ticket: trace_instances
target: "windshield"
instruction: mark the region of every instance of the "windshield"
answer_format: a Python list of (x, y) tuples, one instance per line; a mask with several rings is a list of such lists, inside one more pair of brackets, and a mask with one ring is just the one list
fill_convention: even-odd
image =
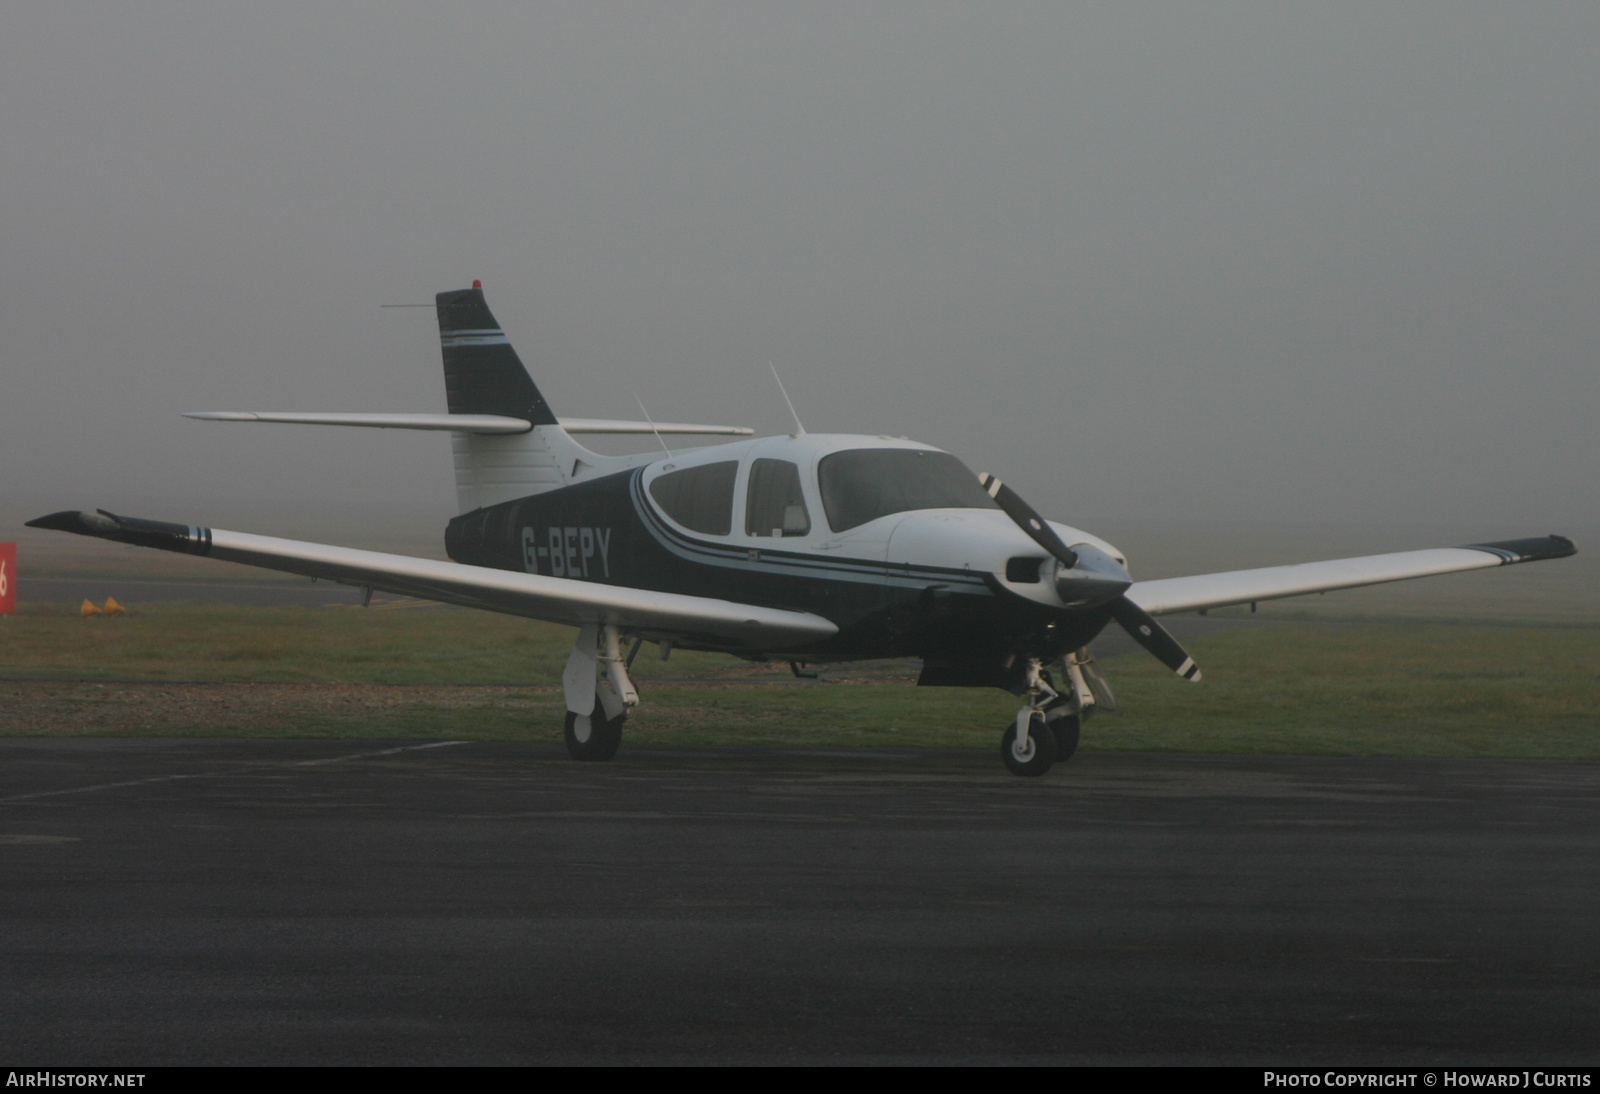
[(842, 532), (886, 515), (911, 510), (943, 508), (999, 508), (981, 487), (974, 473), (949, 453), (903, 449), (859, 449), (834, 453), (819, 460), (819, 480), (824, 509), (833, 532)]

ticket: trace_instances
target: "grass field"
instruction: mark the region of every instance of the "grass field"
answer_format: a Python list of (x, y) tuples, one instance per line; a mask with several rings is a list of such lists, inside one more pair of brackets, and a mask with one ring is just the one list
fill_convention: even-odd
[[(570, 628), (403, 601), (366, 610), (355, 608), (246, 608), (194, 603), (139, 605), (127, 617), (82, 619), (69, 606), (30, 604), (0, 622), (1, 734), (291, 736), (441, 739), (558, 739), (563, 707), (558, 682), (572, 638)], [(1188, 645), (1206, 670), (1203, 684), (1185, 684), (1143, 654), (1104, 659), (1124, 710), (1089, 722), (1083, 748), (1430, 756), (1600, 757), (1600, 627), (1312, 620), (1256, 623), (1195, 638)], [(785, 668), (680, 652), (663, 664), (648, 646), (634, 667), (645, 701), (628, 726), (635, 739), (705, 744), (751, 743), (840, 747), (993, 747), (1016, 702), (998, 691), (912, 688), (915, 666), (904, 662), (841, 667), (817, 682), (794, 680)]]

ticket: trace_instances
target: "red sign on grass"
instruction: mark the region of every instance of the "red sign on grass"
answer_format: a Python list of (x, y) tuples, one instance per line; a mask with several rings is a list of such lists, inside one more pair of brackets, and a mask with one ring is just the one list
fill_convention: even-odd
[(11, 542), (0, 543), (0, 614), (15, 612), (16, 598), (16, 542)]

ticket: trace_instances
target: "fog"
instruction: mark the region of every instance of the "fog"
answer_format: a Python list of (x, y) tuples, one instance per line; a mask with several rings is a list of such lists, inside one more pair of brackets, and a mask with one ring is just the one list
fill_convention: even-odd
[(776, 363), (808, 429), (915, 436), (1002, 476), (1048, 515), (1090, 528), (1140, 521), (1474, 526), (1486, 539), (1594, 526), (1600, 367), (1600, 8), (1592, 4), (588, 4), (569, 5), (9, 5), (0, 15), (0, 444), (6, 529), (51, 508), (89, 507), (273, 533), (269, 513), (388, 512), (437, 528), (455, 509), (447, 440), (439, 435), (187, 422), (179, 412), (202, 409), (443, 411), (443, 386), (431, 309), (390, 309), (483, 279), (489, 302), (559, 416), (670, 418), (791, 429), (766, 362)]

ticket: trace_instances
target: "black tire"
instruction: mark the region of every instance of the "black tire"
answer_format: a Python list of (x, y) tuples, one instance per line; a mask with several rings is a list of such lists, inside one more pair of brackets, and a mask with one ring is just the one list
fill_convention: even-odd
[(610, 761), (619, 749), (626, 713), (610, 719), (605, 716), (604, 708), (597, 696), (593, 712), (587, 716), (580, 716), (568, 711), (565, 719), (564, 738), (570, 757), (580, 761)]
[(1082, 720), (1079, 715), (1066, 715), (1049, 723), (1055, 737), (1056, 751), (1055, 762), (1065, 762), (1073, 756), (1079, 744)]
[(1057, 746), (1055, 734), (1042, 716), (1035, 714), (1029, 726), (1029, 749), (1027, 754), (1019, 756), (1015, 747), (1017, 735), (1014, 721), (1007, 726), (1001, 742), (1001, 757), (1008, 770), (1015, 775), (1027, 777), (1041, 776), (1050, 769), (1056, 758)]

